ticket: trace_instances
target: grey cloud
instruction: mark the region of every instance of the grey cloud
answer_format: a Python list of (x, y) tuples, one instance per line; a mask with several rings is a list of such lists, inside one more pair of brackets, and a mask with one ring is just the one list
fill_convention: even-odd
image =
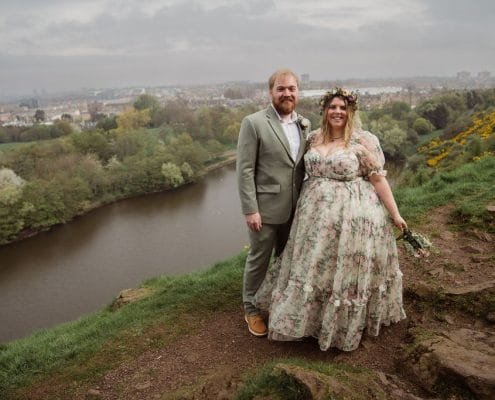
[(107, 14), (101, 15), (90, 23), (64, 22), (54, 24), (46, 29), (40, 36), (40, 41), (47, 51), (64, 46), (68, 48), (80, 46), (90, 48), (96, 45), (110, 52), (114, 51), (118, 53), (123, 49), (129, 54), (139, 54), (160, 51), (174, 50), (176, 42), (189, 42), (187, 50), (194, 51), (206, 48), (214, 49), (219, 48), (230, 50), (245, 47), (251, 48), (257, 45), (262, 46), (279, 42), (295, 41), (310, 33), (314, 28), (287, 22), (277, 17), (276, 13), (261, 12), (258, 7), (254, 7), (256, 14), (246, 14), (244, 10), (237, 5), (225, 6), (210, 10), (199, 7), (196, 2), (185, 2), (178, 5), (164, 8), (151, 17), (141, 14), (136, 14), (131, 17), (119, 19)]
[(436, 22), (447, 21), (461, 23), (471, 23), (480, 24), (493, 21), (493, 17), (495, 16), (495, 2), (492, 0), (478, 0), (474, 1), (458, 0), (437, 0), (433, 1), (429, 0), (417, 0), (424, 5), (428, 15)]
[[(56, 19), (47, 26), (34, 24), (35, 31), (30, 31), (28, 26), (19, 30), (2, 46), (0, 57), (0, 90), (26, 90), (30, 88), (63, 89), (85, 86), (153, 85), (158, 84), (216, 82), (231, 80), (264, 80), (271, 71), (281, 66), (288, 66), (299, 72), (306, 72), (316, 79), (452, 74), (461, 69), (470, 69), (474, 72), (484, 69), (493, 69), (495, 65), (494, 37), (495, 28), (486, 22), (486, 13), (493, 17), (493, 2), (478, 2), (479, 11), (456, 0), (432, 2), (417, 0), (413, 3), (423, 2), (424, 15), (411, 15), (406, 11), (390, 19), (384, 10), (380, 23), (362, 19), (368, 3), (327, 7), (323, 4), (314, 9), (301, 3), (300, 11), (306, 17), (297, 19), (299, 11), (295, 8), (293, 18), (288, 18), (278, 2), (249, 1), (227, 2), (215, 8), (205, 8), (199, 1), (179, 0), (159, 8), (152, 15), (142, 12), (138, 2), (127, 0), (122, 13), (103, 7), (97, 16), (85, 22)], [(359, 15), (359, 24), (338, 28), (336, 22), (353, 19), (353, 15)], [(25, 56), (8, 54), (9, 46), (14, 44), (24, 50)], [(87, 52), (87, 56), (77, 56), (78, 52)], [(318, 24), (314, 24), (311, 18), (318, 18)], [(55, 3), (46, 1), (50, 7)]]

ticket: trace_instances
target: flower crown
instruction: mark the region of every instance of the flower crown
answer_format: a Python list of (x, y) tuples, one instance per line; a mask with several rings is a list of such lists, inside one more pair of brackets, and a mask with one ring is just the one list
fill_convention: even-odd
[(358, 91), (349, 91), (346, 89), (339, 87), (335, 87), (330, 90), (325, 93), (325, 94), (320, 100), (319, 104), (321, 109), (320, 113), (324, 113), (323, 112), (330, 101), (335, 97), (341, 97), (345, 99), (348, 106), (354, 110), (358, 110)]

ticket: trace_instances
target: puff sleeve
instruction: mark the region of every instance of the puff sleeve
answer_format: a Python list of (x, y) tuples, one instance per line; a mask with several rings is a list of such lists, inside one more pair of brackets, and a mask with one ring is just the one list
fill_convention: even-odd
[(359, 160), (360, 166), (360, 175), (364, 177), (368, 177), (375, 174), (386, 176), (386, 171), (384, 168), (385, 158), (378, 139), (376, 136), (367, 131), (363, 131), (356, 135), (356, 154)]
[(306, 143), (305, 152), (307, 152), (314, 144), (319, 134), (320, 136), (321, 129), (317, 129), (317, 130), (312, 131), (307, 135), (306, 139)]

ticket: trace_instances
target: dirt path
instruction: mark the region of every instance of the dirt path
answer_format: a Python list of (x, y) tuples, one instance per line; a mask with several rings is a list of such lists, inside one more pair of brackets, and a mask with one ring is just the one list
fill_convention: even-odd
[(214, 319), (203, 325), (200, 333), (185, 337), (172, 345), (158, 351), (148, 352), (105, 375), (93, 388), (105, 399), (151, 399), (172, 398), (174, 393), (179, 397), (180, 390), (188, 389), (188, 398), (203, 399), (217, 399), (222, 392), (228, 399), (234, 393), (244, 372), (256, 368), (273, 359), (296, 357), (332, 362), (344, 362), (351, 365), (364, 366), (388, 372), (394, 372), (394, 355), (400, 350), (406, 335), (407, 322), (384, 328), (379, 338), (367, 337), (359, 349), (351, 353), (345, 353), (336, 350), (325, 352), (319, 350), (316, 340), (309, 339), (302, 342), (280, 343), (254, 337), (248, 333), (240, 311), (217, 314)]

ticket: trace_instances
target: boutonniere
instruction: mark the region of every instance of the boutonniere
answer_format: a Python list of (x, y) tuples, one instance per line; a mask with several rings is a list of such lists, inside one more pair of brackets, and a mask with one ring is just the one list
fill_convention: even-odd
[(297, 120), (297, 122), (301, 129), (302, 130), (304, 131), (308, 129), (310, 125), (310, 121), (306, 118), (305, 119), (302, 115), (298, 115)]

